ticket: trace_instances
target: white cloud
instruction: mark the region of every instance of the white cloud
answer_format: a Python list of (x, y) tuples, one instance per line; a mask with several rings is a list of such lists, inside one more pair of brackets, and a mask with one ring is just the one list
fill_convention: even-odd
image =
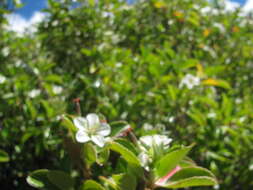
[(9, 24), (8, 23), (7, 29), (17, 32), (17, 33), (22, 35), (23, 34), (27, 31), (30, 32), (34, 32), (36, 31), (36, 27), (35, 25), (40, 22), (45, 18), (46, 14), (41, 12), (38, 12), (38, 11), (34, 13), (30, 19), (27, 19), (18, 14), (11, 14), (6, 16), (7, 19)]
[(240, 4), (236, 2), (233, 2), (229, 0), (226, 0), (225, 3), (225, 10), (229, 11), (233, 11), (241, 6), (240, 5)]
[(253, 0), (247, 0), (245, 4), (242, 9), (243, 11), (247, 13), (253, 10)]

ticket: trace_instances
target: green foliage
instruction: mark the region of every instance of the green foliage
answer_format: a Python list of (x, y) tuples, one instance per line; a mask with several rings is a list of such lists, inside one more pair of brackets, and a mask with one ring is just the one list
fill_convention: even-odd
[(81, 190), (104, 190), (104, 189), (101, 185), (96, 182), (92, 180), (87, 180), (83, 185), (81, 188)]
[(8, 162), (9, 161), (9, 157), (7, 153), (5, 151), (1, 150), (0, 151), (0, 162)]
[[(63, 3), (51, 0), (47, 9), (48, 17), (40, 24), (35, 34), (19, 36), (6, 30), (4, 26), (6, 21), (2, 15), (7, 14), (6, 7), (1, 8), (0, 25), (0, 79), (3, 75), (6, 80), (0, 80), (0, 125), (1, 131), (0, 136), (1, 148), (9, 154), (9, 159), (1, 152), (0, 158), (10, 162), (0, 163), (2, 189), (29, 189), (24, 179), (31, 171), (43, 168), (57, 168), (68, 173), (80, 171), (78, 169), (72, 170), (72, 163), (76, 169), (83, 161), (80, 156), (82, 147), (75, 144), (72, 132), (76, 130), (71, 122), (76, 113), (73, 98), (80, 98), (82, 113), (99, 112), (107, 116), (109, 121), (126, 120), (129, 124), (121, 122), (112, 124), (115, 137), (130, 125), (139, 136), (160, 133), (169, 134), (175, 144), (189, 144), (194, 142), (197, 146), (188, 154), (200, 165), (210, 169), (218, 177), (220, 189), (252, 190), (253, 162), (252, 156), (253, 138), (252, 122), (253, 114), (252, 87), (252, 20), (250, 16), (240, 16), (240, 11), (226, 12), (221, 7), (210, 13), (202, 11), (209, 3), (204, 0), (164, 0), (140, 1), (131, 5), (116, 0), (100, 1), (80, 1), (80, 7), (72, 8), (70, 0)], [(110, 169), (121, 175), (128, 160), (137, 165), (137, 150), (121, 140), (107, 147), (121, 155), (120, 163)], [(57, 185), (50, 182), (43, 169), (32, 178), (28, 178), (35, 187), (49, 185), (59, 189)], [(89, 157), (90, 163), (93, 163), (92, 170), (101, 172), (100, 164), (105, 164), (109, 157), (108, 151), (97, 150), (97, 160), (94, 164), (94, 155)], [(188, 73), (200, 78), (200, 83), (191, 89), (185, 85), (179, 86)], [(185, 178), (180, 183), (172, 184), (175, 188), (183, 184), (200, 184), (193, 179)], [(199, 176), (203, 182), (214, 183), (207, 177)], [(109, 168), (103, 175), (107, 176), (111, 172)], [(39, 180), (41, 177), (47, 180), (45, 184)], [(82, 179), (81, 174), (75, 177)], [(102, 174), (94, 174), (97, 178)], [(66, 112), (72, 114), (63, 116)], [(113, 184), (113, 179), (107, 179)]]
[(159, 160), (156, 164), (156, 173), (158, 177), (162, 177), (164, 176), (170, 171), (176, 167), (187, 154), (190, 150), (191, 150), (192, 146), (188, 147), (185, 147), (178, 150), (173, 151), (167, 154)]

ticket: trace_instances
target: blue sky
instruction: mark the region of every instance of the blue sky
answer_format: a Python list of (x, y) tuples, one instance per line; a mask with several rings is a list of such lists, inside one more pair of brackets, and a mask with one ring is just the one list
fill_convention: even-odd
[(32, 17), (34, 13), (34, 12), (39, 11), (44, 8), (45, 8), (47, 4), (46, 1), (47, 0), (22, 0), (22, 1), (24, 4), (24, 6), (16, 11), (16, 13), (21, 15), (25, 18), (27, 19)]
[[(35, 12), (40, 10), (46, 7), (47, 3), (45, 2), (48, 0), (22, 0), (22, 2), (26, 5), (22, 7), (24, 8), (22, 8), (16, 11), (16, 13), (21, 15), (25, 18), (27, 19), (31, 18), (34, 13)], [(232, 0), (230, 1), (237, 2), (238, 2), (243, 5), (247, 0)]]
[[(47, 0), (21, 0), (24, 4), (24, 6), (13, 13), (9, 15), (7, 15), (7, 17), (9, 24), (9, 29), (15, 31), (20, 34), (22, 34), (27, 31), (28, 28), (30, 32), (36, 30), (36, 27), (32, 27), (37, 23), (38, 23), (44, 19), (46, 15), (45, 13), (39, 11), (43, 10), (42, 9), (47, 7)], [(225, 0), (225, 4), (226, 10), (231, 11), (235, 10), (238, 6), (242, 6), (242, 12), (246, 14), (253, 11), (253, 0)], [(132, 2), (136, 0), (127, 0), (128, 2)]]

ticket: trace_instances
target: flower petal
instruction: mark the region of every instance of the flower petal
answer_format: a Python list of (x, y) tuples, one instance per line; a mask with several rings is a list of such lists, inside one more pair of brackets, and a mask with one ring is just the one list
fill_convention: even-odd
[(167, 146), (171, 143), (172, 139), (167, 137), (168, 136), (162, 135), (155, 135), (153, 136), (154, 144), (155, 142), (158, 146), (163, 145), (163, 146)]
[(144, 169), (148, 169), (149, 171), (149, 166), (148, 166), (151, 161), (152, 161), (147, 153), (141, 152), (138, 157), (140, 161), (142, 166), (146, 168)]
[(82, 117), (78, 117), (74, 118), (73, 122), (74, 120), (74, 125), (80, 130), (86, 129), (88, 127), (88, 123), (86, 119)]
[(146, 146), (150, 148), (151, 146), (152, 148), (153, 138), (154, 137), (147, 135), (149, 136), (143, 136), (140, 138), (140, 142), (143, 144), (145, 145), (143, 146)]
[(90, 138), (86, 132), (82, 130), (79, 130), (76, 134), (76, 140), (81, 143), (84, 143), (89, 141), (90, 139)]
[(99, 135), (95, 135), (91, 137), (91, 139), (94, 143), (100, 147), (103, 147), (105, 143), (105, 138), (103, 136)]
[(93, 128), (91, 127), (96, 126), (100, 124), (100, 121), (98, 115), (93, 113), (91, 113), (87, 115), (86, 118), (88, 122), (89, 128)]
[(100, 127), (98, 128), (96, 133), (99, 135), (104, 136), (108, 136), (111, 132), (111, 126), (110, 128), (109, 124), (105, 123), (101, 123)]

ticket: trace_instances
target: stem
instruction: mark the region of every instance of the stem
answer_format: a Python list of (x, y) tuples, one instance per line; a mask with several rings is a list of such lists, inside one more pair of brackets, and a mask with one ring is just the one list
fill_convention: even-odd
[(84, 179), (91, 179), (91, 174), (92, 176), (90, 169), (87, 165), (88, 164), (84, 163), (83, 170), (82, 169)]
[(77, 98), (72, 101), (75, 103), (76, 109), (77, 114), (80, 116), (82, 115), (81, 112), (80, 102), (80, 98)]
[(130, 132), (128, 134), (132, 142), (136, 145), (138, 145), (138, 141), (136, 136), (135, 135), (132, 131), (128, 131)]

